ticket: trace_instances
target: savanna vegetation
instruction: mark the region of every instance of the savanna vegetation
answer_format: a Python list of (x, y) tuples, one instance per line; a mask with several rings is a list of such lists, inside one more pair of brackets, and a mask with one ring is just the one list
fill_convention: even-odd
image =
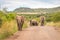
[(23, 15), (25, 18), (25, 22), (23, 26), (23, 28), (29, 27), (27, 25), (27, 24), (30, 20), (34, 19), (38, 21), (36, 22), (40, 22), (39, 16), (40, 18), (41, 15), (45, 16), (45, 20), (46, 24), (47, 25), (56, 27), (54, 26), (59, 27), (60, 27), (60, 12), (56, 12), (43, 14), (17, 14), (14, 12), (8, 12), (6, 13), (2, 11), (0, 11), (0, 40), (5, 39), (3, 38), (10, 37), (8, 36), (15, 34), (13, 33), (17, 32), (17, 28), (18, 30), (16, 20), (16, 15)]
[(60, 27), (60, 12), (56, 12), (54, 13), (48, 14), (46, 18), (47, 24), (49, 26)]
[[(7, 13), (3, 11), (0, 11), (0, 40), (5, 39), (3, 38), (9, 37), (9, 36), (14, 34), (14, 33), (18, 31), (16, 19), (16, 15), (19, 15), (13, 12), (9, 12)], [(41, 15), (36, 14), (38, 15), (35, 14), (35, 15), (30, 14), (32, 15), (26, 14), (27, 15), (23, 14), (19, 14), (22, 15), (25, 17), (25, 21), (23, 27), (24, 28), (28, 27), (27, 26), (27, 22), (28, 24), (29, 20), (34, 19), (39, 20), (37, 18)]]
[(17, 27), (15, 18), (16, 14), (12, 13), (9, 13), (7, 14), (1, 11), (0, 12), (0, 40), (1, 40), (11, 35), (13, 35), (13, 32), (14, 34), (17, 30)]

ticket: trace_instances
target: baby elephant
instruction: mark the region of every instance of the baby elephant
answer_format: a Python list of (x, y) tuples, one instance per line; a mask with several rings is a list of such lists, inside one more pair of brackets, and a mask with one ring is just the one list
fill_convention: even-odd
[(38, 26), (38, 24), (36, 20), (30, 20), (30, 26)]
[(17, 23), (18, 27), (18, 30), (21, 31), (24, 23), (24, 16), (16, 16)]

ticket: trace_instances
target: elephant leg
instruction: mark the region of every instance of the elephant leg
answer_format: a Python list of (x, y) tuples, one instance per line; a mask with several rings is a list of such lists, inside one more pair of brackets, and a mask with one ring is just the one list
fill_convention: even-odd
[(22, 31), (22, 24), (20, 24), (20, 31)]
[(17, 21), (18, 32), (20, 29), (20, 24), (18, 20)]
[(22, 29), (22, 24), (20, 23), (18, 23), (18, 31), (21, 31)]
[(30, 20), (30, 26), (32, 26), (32, 22)]
[(18, 22), (18, 29), (20, 32), (20, 24)]
[(25, 23), (21, 23), (20, 28), (21, 32), (22, 31), (23, 25)]
[(41, 26), (44, 26), (44, 22), (43, 23), (42, 21)]

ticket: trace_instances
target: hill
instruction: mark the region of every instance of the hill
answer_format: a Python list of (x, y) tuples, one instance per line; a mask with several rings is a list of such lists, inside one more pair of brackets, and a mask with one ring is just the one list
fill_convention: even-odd
[(60, 11), (60, 7), (50, 8), (37, 8), (33, 9), (25, 7), (19, 7), (21, 8), (17, 8), (13, 11), (18, 13), (21, 12), (32, 12), (36, 13), (34, 12), (41, 13), (45, 12), (48, 13), (56, 12)]

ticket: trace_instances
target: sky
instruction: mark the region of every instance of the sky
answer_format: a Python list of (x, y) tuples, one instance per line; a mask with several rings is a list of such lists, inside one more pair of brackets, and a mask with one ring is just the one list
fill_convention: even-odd
[(60, 6), (60, 0), (0, 0), (0, 9), (7, 8), (8, 8), (9, 11), (11, 11), (15, 9), (20, 7), (24, 7), (35, 8), (51, 8)]

